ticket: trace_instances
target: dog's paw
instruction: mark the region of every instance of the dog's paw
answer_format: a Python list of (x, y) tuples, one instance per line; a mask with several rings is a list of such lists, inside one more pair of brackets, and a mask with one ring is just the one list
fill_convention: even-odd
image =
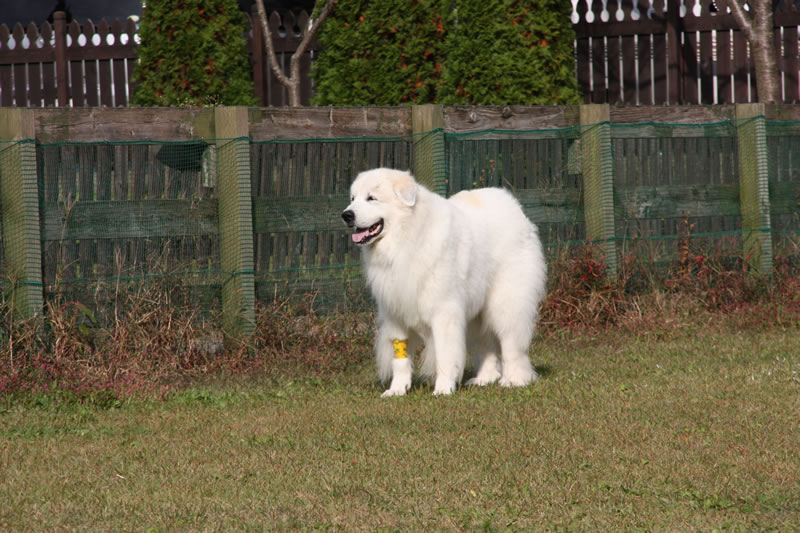
[(399, 396), (404, 396), (408, 390), (405, 388), (389, 388), (381, 394), (382, 399), (383, 398)]
[(479, 374), (473, 378), (470, 379), (465, 382), (465, 386), (485, 386), (490, 385), (497, 382), (500, 378), (500, 373), (494, 373), (490, 375), (483, 375)]
[(449, 395), (455, 392), (456, 386), (455, 382), (448, 380), (443, 380), (437, 379), (433, 393), (433, 395), (438, 396)]
[(521, 373), (502, 377), (499, 382), (502, 387), (517, 387), (526, 386), (534, 382), (538, 379), (538, 375), (533, 371), (530, 373)]

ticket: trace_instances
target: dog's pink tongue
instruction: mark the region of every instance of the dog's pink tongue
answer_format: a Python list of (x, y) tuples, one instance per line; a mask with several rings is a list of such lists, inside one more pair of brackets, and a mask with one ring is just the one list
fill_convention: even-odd
[(352, 235), (352, 241), (357, 244), (362, 242), (365, 238), (366, 239), (369, 233), (369, 229), (364, 229), (366, 230), (354, 232)]

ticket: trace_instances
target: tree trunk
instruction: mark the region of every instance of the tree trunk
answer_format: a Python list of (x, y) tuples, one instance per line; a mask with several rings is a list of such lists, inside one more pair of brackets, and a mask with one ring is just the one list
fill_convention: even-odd
[(289, 76), (285, 75), (277, 60), (265, 8), (262, 0), (255, 0), (263, 33), (270, 68), (278, 80), (287, 90), (289, 97), (289, 105), (293, 107), (301, 106), (300, 85), (300, 61), (322, 23), (339, 0), (327, 0), (325, 5), (309, 28), (303, 28), (303, 37), (297, 49), (291, 57), (290, 62)]
[[(730, 8), (740, 27), (750, 44), (751, 56), (755, 64), (756, 85), (758, 101), (762, 103), (778, 103), (781, 99), (781, 92), (778, 67), (774, 37), (774, 14), (772, 0), (730, 0)], [(750, 5), (750, 11), (745, 11), (744, 6), (745, 2)]]

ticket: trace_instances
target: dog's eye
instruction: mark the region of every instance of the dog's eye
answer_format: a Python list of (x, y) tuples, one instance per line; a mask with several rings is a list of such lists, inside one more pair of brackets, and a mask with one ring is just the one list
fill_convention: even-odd
[(371, 195), (368, 195), (366, 200), (369, 202), (378, 200), (378, 199)]

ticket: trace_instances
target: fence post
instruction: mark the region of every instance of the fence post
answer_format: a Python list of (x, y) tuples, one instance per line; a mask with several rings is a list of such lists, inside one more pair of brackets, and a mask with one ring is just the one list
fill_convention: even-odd
[(447, 193), (447, 183), (445, 159), (444, 124), (443, 106), (438, 104), (412, 105), (413, 159), (413, 173), (417, 181), (436, 193), (444, 195)]
[(6, 278), (11, 281), (11, 304), (17, 317), (25, 319), (32, 317), (42, 309), (43, 301), (38, 185), (35, 144), (34, 115), (33, 110), (17, 108), (0, 108), (0, 172), (2, 195), (2, 224)]
[(765, 108), (763, 103), (736, 104), (737, 134), (740, 179), (740, 207), (742, 219), (743, 239), (743, 253), (751, 268), (761, 274), (771, 274), (773, 266), (773, 252), (771, 228), (768, 171), (768, 156), (766, 130)]
[(597, 242), (606, 255), (605, 260), (610, 276), (616, 277), (618, 268), (616, 251), (613, 188), (613, 163), (611, 151), (610, 122), (610, 108), (608, 104), (587, 104), (580, 106), (581, 144), (581, 155), (583, 179), (583, 204), (587, 239)]
[(223, 273), (222, 298), (224, 330), (228, 337), (245, 337), (253, 333), (255, 326), (255, 297), (253, 229), (248, 109), (244, 107), (215, 107), (215, 130), (217, 153), (217, 185), (220, 240), (220, 260)]
[(54, 24), (55, 56), (56, 81), (57, 95), (57, 102), (59, 107), (67, 107), (69, 99), (68, 74), (68, 68), (66, 50), (66, 13), (63, 11), (56, 11), (53, 16)]

